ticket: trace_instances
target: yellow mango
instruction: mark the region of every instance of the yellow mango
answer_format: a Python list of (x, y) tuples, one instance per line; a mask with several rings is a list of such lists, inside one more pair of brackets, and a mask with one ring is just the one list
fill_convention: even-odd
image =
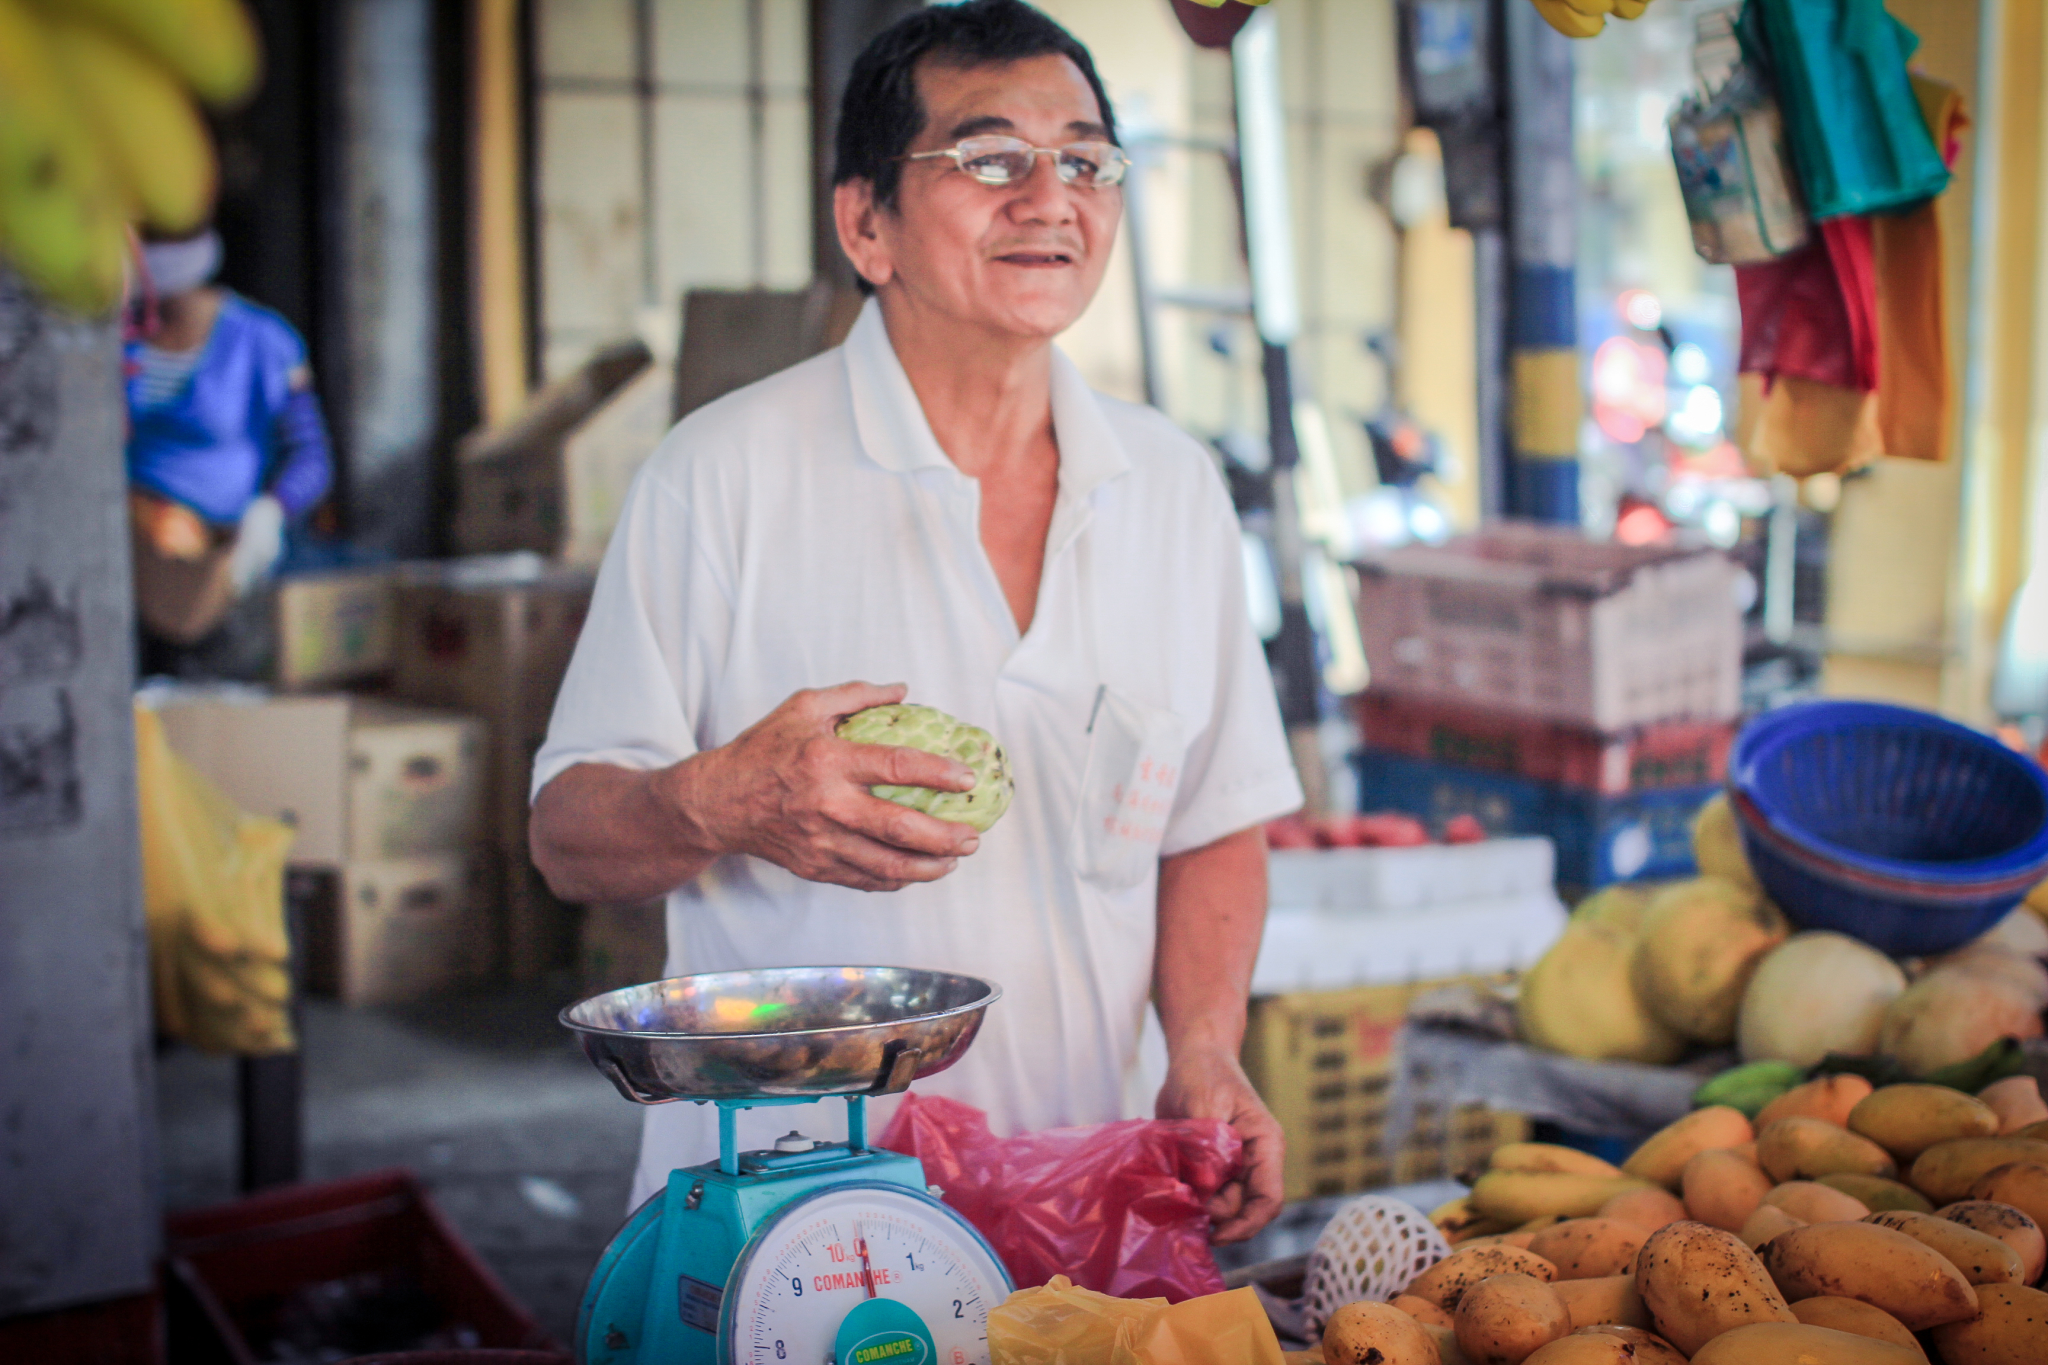
[(1836, 1173), (1851, 1173), (1889, 1178), (1896, 1173), (1896, 1165), (1889, 1153), (1877, 1144), (1836, 1125), (1818, 1119), (1795, 1117), (1780, 1120), (1758, 1131), (1758, 1162), (1774, 1181), (1809, 1180)]
[(1935, 1327), (1929, 1336), (1945, 1365), (2039, 1365), (2048, 1351), (2048, 1292), (2019, 1285), (1987, 1285), (1978, 1291), (1979, 1313), (1975, 1318)]
[(1652, 1235), (1639, 1255), (1636, 1285), (1659, 1333), (1683, 1354), (1693, 1355), (1713, 1339), (1736, 1328), (1756, 1323), (1797, 1321), (1761, 1260), (1733, 1234), (1695, 1222), (1676, 1223)]
[(2048, 1162), (2048, 1142), (2016, 1137), (1962, 1139), (1940, 1142), (1926, 1149), (1913, 1162), (1906, 1181), (1938, 1206), (1971, 1198), (1970, 1187), (1990, 1170), (2015, 1162)]
[(1985, 1103), (1944, 1085), (1904, 1084), (1880, 1088), (1856, 1104), (1846, 1120), (1849, 1130), (1880, 1145), (1902, 1163), (1910, 1163), (1928, 1148), (1947, 1141), (1998, 1136), (1998, 1115)]
[(1977, 1294), (1962, 1272), (1932, 1248), (1897, 1230), (1865, 1222), (1815, 1224), (1785, 1232), (1767, 1242), (1757, 1253), (1776, 1286), (1790, 1302), (1822, 1295), (1852, 1298), (1878, 1306), (1915, 1332), (1967, 1318), (1977, 1313)]
[(1710, 1106), (1693, 1111), (1652, 1135), (1623, 1162), (1623, 1172), (1675, 1192), (1680, 1188), (1683, 1170), (1692, 1157), (1701, 1151), (1739, 1147), (1754, 1140), (1756, 1134), (1747, 1116), (1730, 1106)]
[(1854, 1334), (1796, 1322), (1789, 1324), (1760, 1324), (1736, 1329), (1710, 1342), (1692, 1358), (1692, 1365), (1925, 1365), (1925, 1355), (1918, 1350)]

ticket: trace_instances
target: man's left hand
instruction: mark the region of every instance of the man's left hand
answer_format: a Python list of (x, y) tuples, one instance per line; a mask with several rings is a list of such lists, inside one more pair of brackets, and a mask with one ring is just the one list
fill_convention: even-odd
[(1227, 1122), (1243, 1141), (1243, 1172), (1216, 1192), (1209, 1205), (1215, 1244), (1242, 1241), (1256, 1234), (1278, 1214), (1283, 1204), (1282, 1160), (1285, 1142), (1279, 1125), (1253, 1088), (1234, 1054), (1220, 1050), (1195, 1050), (1174, 1058), (1157, 1099), (1154, 1113), (1161, 1119), (1194, 1118), (1219, 1119)]

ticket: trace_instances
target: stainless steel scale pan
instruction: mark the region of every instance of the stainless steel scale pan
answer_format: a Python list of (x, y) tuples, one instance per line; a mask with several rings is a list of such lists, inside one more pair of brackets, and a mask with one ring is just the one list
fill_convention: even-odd
[(1000, 987), (978, 978), (930, 970), (880, 966), (813, 966), (713, 973), (670, 978), (594, 996), (562, 1009), (559, 1021), (577, 1035), (587, 1056), (629, 1100), (644, 1104), (760, 1098), (808, 1099), (901, 1092), (918, 1078), (939, 1073), (956, 1062), (974, 1039), (987, 1007), (1001, 997)]

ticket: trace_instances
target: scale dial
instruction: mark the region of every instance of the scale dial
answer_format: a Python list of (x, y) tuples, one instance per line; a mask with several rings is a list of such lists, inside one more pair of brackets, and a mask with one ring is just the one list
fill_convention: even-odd
[(1007, 1273), (981, 1236), (953, 1211), (921, 1193), (899, 1186), (864, 1182), (832, 1186), (782, 1208), (755, 1232), (726, 1285), (721, 1358), (736, 1365), (825, 1365), (833, 1359), (836, 1335), (849, 1312), (868, 1299), (866, 1274), (871, 1272), (876, 1296), (901, 1303), (916, 1313), (930, 1334), (936, 1354), (928, 1361), (891, 1361), (889, 1365), (988, 1365), (987, 1315), (1012, 1289)]

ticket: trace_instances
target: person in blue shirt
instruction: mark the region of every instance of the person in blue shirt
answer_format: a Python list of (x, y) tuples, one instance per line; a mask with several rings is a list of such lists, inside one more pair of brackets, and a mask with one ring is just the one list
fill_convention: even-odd
[(285, 526), (317, 505), (332, 481), (332, 453), (301, 337), (280, 315), (211, 282), (220, 264), (221, 240), (210, 227), (193, 237), (144, 243), (141, 318), (124, 350), (129, 427), (126, 458), (135, 531), (138, 607), (148, 643), (192, 647), (218, 628), (235, 600), (266, 575), (281, 555)]

